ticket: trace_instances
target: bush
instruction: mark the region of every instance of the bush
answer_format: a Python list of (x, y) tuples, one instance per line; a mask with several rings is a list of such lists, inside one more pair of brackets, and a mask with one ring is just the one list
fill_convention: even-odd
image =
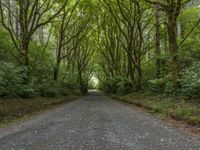
[(54, 81), (43, 80), (39, 83), (41, 84), (34, 84), (38, 86), (36, 87), (35, 87), (40, 96), (45, 97), (55, 97), (64, 96), (75, 95), (80, 96), (81, 94), (78, 88), (73, 87), (73, 88), (70, 87), (69, 89), (68, 84), (64, 83), (62, 83)]
[(42, 96), (49, 97), (58, 97), (60, 94), (58, 88), (54, 87), (50, 87), (44, 92), (46, 93)]
[(33, 98), (39, 96), (39, 94), (35, 89), (32, 84), (28, 84), (26, 85), (22, 85), (20, 89), (17, 90), (16, 94), (21, 97), (24, 98)]
[(129, 79), (125, 78), (120, 78), (120, 80), (117, 84), (117, 89), (116, 94), (120, 95), (124, 95), (129, 94), (132, 92), (133, 92), (133, 88), (131, 84), (131, 81)]
[(40, 84), (35, 84), (38, 85), (38, 89), (37, 90), (40, 94), (40, 96), (45, 97), (57, 97), (61, 95), (61, 90), (62, 88), (60, 84), (53, 81), (43, 80), (42, 80)]
[(109, 78), (103, 83), (102, 84), (102, 88), (105, 93), (116, 93), (117, 87), (117, 82), (115, 78)]
[(182, 79), (181, 78), (182, 87), (180, 91), (181, 94), (185, 96), (193, 97), (197, 96), (198, 98), (200, 95), (200, 62), (196, 62), (194, 63), (193, 63), (191, 67), (188, 68), (183, 70), (181, 73)]
[(62, 83), (53, 81), (51, 78), (39, 78), (35, 76), (31, 76), (31, 83), (27, 84), (23, 83), (26, 76), (26, 68), (24, 67), (20, 67), (13, 63), (10, 63), (6, 62), (4, 63), (0, 63), (0, 97), (17, 97), (17, 96), (25, 98), (31, 98), (40, 96), (45, 97), (55, 97), (73, 95), (81, 95), (79, 90), (76, 89), (78, 89), (76, 84), (72, 84), (70, 85), (67, 83)]
[(70, 95), (72, 95), (81, 96), (82, 94), (79, 89), (66, 89), (67, 93)]
[(19, 67), (16, 65), (12, 63), (1, 63), (0, 72), (0, 96), (16, 96), (22, 89), (23, 81), (24, 83), (25, 73), (26, 69), (23, 67)]
[(133, 87), (130, 80), (125, 77), (121, 76), (117, 76), (114, 78), (106, 78), (108, 79), (104, 82), (100, 82), (99, 87), (100, 85), (100, 89), (104, 91), (106, 93), (112, 94), (123, 95), (129, 94), (133, 92)]
[(163, 93), (165, 89), (165, 83), (164, 79), (153, 79), (155, 80), (150, 80), (149, 82), (149, 86), (150, 90), (156, 93)]

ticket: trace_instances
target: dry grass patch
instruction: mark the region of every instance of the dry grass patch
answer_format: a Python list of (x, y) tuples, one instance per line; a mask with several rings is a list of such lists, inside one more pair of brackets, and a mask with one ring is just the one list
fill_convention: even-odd
[(0, 99), (0, 124), (3, 124), (16, 119), (24, 117), (25, 115), (29, 115), (34, 113), (51, 107), (57, 105), (75, 100), (79, 98), (78, 96), (67, 96), (69, 97), (55, 98), (36, 98), (30, 99), (12, 98)]

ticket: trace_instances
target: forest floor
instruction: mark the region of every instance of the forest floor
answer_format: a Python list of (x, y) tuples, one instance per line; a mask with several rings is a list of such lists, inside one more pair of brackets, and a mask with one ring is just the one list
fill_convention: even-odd
[(163, 120), (167, 120), (165, 121), (170, 122), (175, 125), (178, 126), (185, 127), (183, 128), (188, 129), (192, 132), (196, 133), (200, 135), (200, 103), (196, 100), (185, 100), (184, 98), (178, 97), (168, 97), (164, 96), (152, 95), (146, 94), (148, 95), (136, 93), (134, 94), (125, 96), (111, 95), (111, 98), (130, 104), (132, 104), (141, 108), (160, 117)]
[(22, 98), (4, 98), (0, 99), (0, 126), (3, 126), (9, 123), (11, 123), (27, 117), (29, 117), (29, 116), (44, 110), (66, 103), (77, 99), (81, 97), (75, 96), (64, 96), (66, 97), (53, 98), (47, 97), (41, 98), (43, 97), (35, 98), (24, 99)]
[(157, 117), (141, 111), (136, 108), (121, 102), (113, 100), (99, 92), (93, 91), (88, 96), (67, 104), (60, 106), (27, 119), (13, 124), (6, 127), (0, 127), (0, 150), (8, 150), (12, 149), (17, 150), (25, 149), (30, 150), (82, 150), (199, 150), (200, 146), (200, 140), (198, 137), (189, 135), (186, 132), (175, 127), (169, 126)]

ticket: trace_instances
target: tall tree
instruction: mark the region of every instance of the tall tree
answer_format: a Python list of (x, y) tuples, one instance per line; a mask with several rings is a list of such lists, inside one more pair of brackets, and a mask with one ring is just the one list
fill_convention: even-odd
[[(135, 91), (139, 91), (142, 87), (141, 88), (142, 76), (143, 76), (141, 62), (143, 57), (149, 48), (149, 46), (144, 39), (146, 39), (148, 35), (149, 35), (151, 31), (149, 27), (151, 19), (152, 19), (151, 15), (152, 14), (148, 12), (148, 8), (146, 7), (142, 1), (134, 0), (124, 1), (120, 0), (108, 2), (105, 0), (103, 0), (103, 4), (106, 9), (107, 9), (114, 19), (116, 24), (118, 27), (124, 39), (120, 41), (124, 50), (127, 55), (127, 61), (128, 65), (127, 68), (128, 72), (128, 76), (131, 80)], [(144, 18), (148, 13), (149, 18), (145, 20)]]
[[(67, 3), (67, 1), (66, 1), (62, 3), (61, 4), (59, 0), (34, 0), (36, 1), (28, 0), (25, 1), (21, 0), (0, 0), (0, 21), (4, 27), (9, 33), (11, 37), (16, 49), (18, 50), (19, 56), (17, 57), (19, 62), (25, 66), (26, 66), (28, 70), (27, 75), (26, 82), (28, 81), (29, 75), (29, 67), (30, 63), (29, 52), (29, 47), (31, 40), (32, 37), (37, 30), (43, 26), (51, 22), (54, 18), (58, 16)], [(16, 28), (14, 27), (15, 25), (12, 18), (15, 18), (16, 22)], [(7, 17), (8, 14), (11, 17)], [(56, 3), (59, 4), (55, 6)], [(18, 12), (16, 15), (16, 11)]]
[(171, 62), (172, 68), (172, 78), (173, 88), (176, 89), (177, 89), (179, 85), (178, 81), (179, 75), (179, 60), (178, 56), (179, 52), (178, 50), (177, 35), (177, 19), (180, 14), (181, 10), (187, 3), (191, 1), (192, 0), (164, 0), (160, 1), (156, 0), (144, 0), (147, 2), (158, 6), (166, 13), (168, 21), (167, 22), (168, 35), (169, 49), (171, 53), (172, 59), (172, 64)]
[[(73, 53), (74, 54), (75, 54), (79, 46), (85, 35), (88, 28), (87, 25), (89, 21), (89, 16), (85, 16), (83, 17), (79, 16), (80, 11), (79, 13), (77, 10), (77, 5), (78, 5), (80, 1), (76, 1), (74, 5), (73, 3), (71, 8), (67, 7), (61, 12), (60, 20), (58, 24), (60, 24), (59, 25), (55, 27), (56, 34), (58, 37), (58, 45), (56, 49), (56, 63), (54, 67), (54, 80), (57, 81), (59, 72), (59, 68), (62, 60), (67, 59), (71, 59), (68, 57), (74, 57)], [(58, 27), (58, 31), (57, 29)]]

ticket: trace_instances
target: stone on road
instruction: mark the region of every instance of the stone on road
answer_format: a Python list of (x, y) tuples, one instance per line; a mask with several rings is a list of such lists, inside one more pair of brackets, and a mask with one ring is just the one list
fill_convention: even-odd
[(48, 111), (24, 121), (6, 127), (0, 128), (0, 150), (199, 150), (200, 146), (200, 141), (194, 138), (181, 133), (178, 129), (166, 126), (163, 122), (156, 118), (148, 115), (116, 101), (112, 100), (98, 92), (92, 91), (89, 96), (73, 102)]

